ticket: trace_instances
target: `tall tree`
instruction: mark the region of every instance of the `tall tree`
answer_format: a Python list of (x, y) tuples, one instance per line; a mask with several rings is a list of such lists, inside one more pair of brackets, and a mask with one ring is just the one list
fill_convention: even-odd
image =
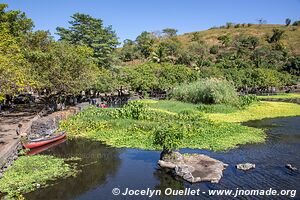
[(99, 67), (110, 67), (114, 59), (114, 51), (117, 45), (118, 45), (118, 41), (116, 35), (111, 26), (104, 27), (102, 19), (97, 19), (85, 14), (76, 13), (70, 17), (74, 20), (68, 22), (72, 25), (68, 29), (60, 27), (57, 28), (57, 34), (61, 37), (60, 40), (65, 41), (72, 44), (81, 45), (85, 45), (93, 49), (93, 55)]
[(37, 83), (37, 87), (41, 89), (46, 89), (52, 92), (70, 94), (76, 94), (83, 90), (89, 89), (96, 81), (97, 76), (100, 69), (96, 67), (92, 59), (93, 50), (85, 46), (73, 45), (62, 42), (53, 42), (50, 49), (44, 52), (40, 51), (32, 51), (31, 54), (27, 55), (27, 58), (32, 65), (31, 72), (35, 78)]
[(3, 96), (5, 94), (13, 94), (23, 90), (30, 85), (30, 75), (27, 70), (28, 68), (28, 64), (24, 58), (23, 54), (21, 53), (21, 49), (15, 37), (10, 34), (8, 29), (0, 29), (0, 96)]
[(148, 58), (153, 50), (153, 47), (155, 40), (154, 36), (151, 33), (144, 31), (136, 38), (137, 47), (138, 49), (144, 57), (144, 58)]
[(27, 33), (32, 30), (33, 26), (33, 24), (32, 20), (26, 17), (25, 13), (22, 12), (18, 10), (5, 11), (5, 9), (9, 6), (6, 4), (0, 4), (0, 29), (6, 28), (11, 35), (15, 37), (17, 37), (21, 36), (26, 33)]

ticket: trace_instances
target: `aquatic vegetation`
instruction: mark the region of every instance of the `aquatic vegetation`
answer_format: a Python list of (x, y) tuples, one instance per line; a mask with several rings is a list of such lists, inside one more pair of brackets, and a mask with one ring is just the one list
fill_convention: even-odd
[[(266, 136), (262, 130), (244, 126), (235, 123), (217, 122), (207, 119), (206, 114), (198, 110), (196, 105), (172, 101), (169, 102), (171, 106), (167, 106), (168, 101), (147, 101), (142, 107), (143, 101), (136, 101), (131, 103), (123, 108), (115, 109), (106, 109), (90, 108), (85, 111), (78, 114), (61, 123), (61, 129), (67, 130), (69, 137), (82, 137), (100, 141), (115, 147), (127, 147), (147, 149), (154, 149), (158, 150), (162, 149), (161, 145), (153, 142), (155, 139), (155, 133), (160, 132), (165, 128), (166, 124), (178, 127), (179, 131), (183, 133), (182, 141), (176, 146), (179, 148), (197, 148), (221, 151), (236, 147), (241, 144), (263, 142)], [(179, 108), (174, 110), (173, 106)], [(136, 115), (138, 109), (140, 114)], [(186, 104), (186, 111), (184, 108)]]
[(62, 159), (51, 156), (45, 155), (35, 155), (33, 156), (22, 156), (14, 162), (14, 163), (8, 170), (4, 172), (3, 176), (0, 180), (0, 192), (7, 194), (9, 198), (18, 197), (22, 193), (26, 193), (34, 190), (40, 187), (45, 187), (51, 181), (60, 178), (72, 176), (76, 174), (76, 170), (75, 167), (68, 164)]
[(216, 121), (235, 122), (244, 122), (252, 120), (257, 120), (267, 118), (283, 117), (294, 116), (299, 116), (300, 114), (300, 105), (295, 104), (291, 103), (279, 102), (260, 102), (252, 105), (242, 110), (238, 110), (238, 111), (226, 114), (222, 113), (216, 113), (208, 114), (209, 119)]
[(300, 99), (300, 93), (283, 93), (279, 94), (271, 95), (260, 96), (256, 96), (260, 99), (267, 99), (271, 98), (280, 99)]

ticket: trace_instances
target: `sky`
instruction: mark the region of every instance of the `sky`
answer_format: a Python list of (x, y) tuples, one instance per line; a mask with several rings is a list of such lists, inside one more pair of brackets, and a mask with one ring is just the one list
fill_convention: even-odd
[(174, 28), (178, 30), (178, 34), (208, 29), (214, 26), (218, 26), (226, 24), (226, 22), (243, 23), (257, 23), (258, 19), (262, 18), (271, 24), (284, 24), (286, 17), (295, 20), (300, 20), (300, 0), (0, 0), (0, 3), (7, 3), (9, 6), (9, 10), (20, 10), (26, 13), (27, 17), (33, 19), (35, 26), (35, 30), (49, 30), (54, 37), (58, 40), (59, 36), (55, 35), (56, 31), (56, 27), (68, 27), (71, 15), (77, 12), (88, 14), (93, 17), (102, 19), (105, 26), (111, 25), (116, 32), (120, 42), (126, 39), (134, 39), (143, 31), (158, 31), (167, 28)]

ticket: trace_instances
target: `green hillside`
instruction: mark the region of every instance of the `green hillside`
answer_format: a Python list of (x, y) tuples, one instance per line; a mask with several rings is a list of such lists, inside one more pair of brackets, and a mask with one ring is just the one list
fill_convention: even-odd
[(220, 44), (218, 37), (222, 35), (228, 35), (234, 37), (241, 35), (249, 35), (258, 37), (260, 39), (261, 45), (267, 45), (266, 36), (271, 35), (274, 28), (278, 28), (284, 30), (284, 35), (282, 39), (283, 44), (286, 46), (290, 54), (296, 55), (300, 55), (300, 26), (290, 26), (270, 24), (264, 24), (260, 25), (254, 24), (250, 26), (247, 25), (243, 26), (239, 26), (238, 28), (233, 27), (227, 28), (213, 28), (208, 30), (189, 33), (186, 33), (182, 35), (177, 36), (180, 41), (184, 44), (188, 44), (191, 40), (193, 36), (193, 34), (197, 33), (207, 43), (211, 46)]

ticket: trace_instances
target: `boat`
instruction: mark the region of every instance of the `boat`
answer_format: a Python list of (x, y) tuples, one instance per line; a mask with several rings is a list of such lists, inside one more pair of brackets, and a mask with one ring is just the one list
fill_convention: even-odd
[(60, 140), (66, 137), (66, 132), (64, 131), (62, 132), (59, 133), (59, 134), (48, 137), (42, 138), (32, 139), (27, 143), (22, 145), (26, 148), (29, 149), (31, 149), (43, 146), (50, 143)]
[(67, 138), (62, 138), (62, 139), (52, 142), (42, 146), (36, 148), (30, 149), (31, 150), (27, 152), (26, 155), (35, 155), (47, 150), (58, 145), (63, 143), (67, 141)]

